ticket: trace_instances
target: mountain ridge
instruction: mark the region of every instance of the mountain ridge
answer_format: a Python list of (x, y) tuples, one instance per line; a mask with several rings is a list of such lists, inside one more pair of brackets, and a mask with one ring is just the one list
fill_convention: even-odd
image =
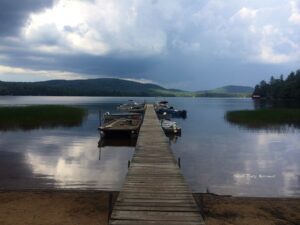
[[(24, 96), (28, 95), (35, 96), (146, 96), (151, 96), (174, 97), (178, 96), (193, 97), (197, 96), (202, 97), (237, 97), (240, 95), (245, 95), (250, 96), (254, 89), (250, 87), (244, 86), (230, 85), (211, 90), (194, 92), (177, 89), (169, 89), (153, 83), (140, 83), (135, 81), (125, 80), (117, 78), (94, 78), (96, 79), (72, 80), (54, 80), (31, 82), (10, 82), (0, 81), (0, 95), (17, 95)], [(243, 92), (239, 91), (243, 89)], [(248, 89), (248, 92), (244, 91)], [(252, 90), (250, 93), (249, 90)]]
[(158, 96), (176, 96), (181, 93), (189, 93), (184, 91), (177, 91), (165, 88), (156, 84), (148, 83), (142, 83), (115, 78), (94, 78), (96, 79), (74, 80), (53, 80), (33, 82), (8, 82), (0, 81), (0, 95), (16, 95), (51, 96), (49, 95), (58, 96)]
[(218, 93), (216, 92), (223, 93), (248, 93), (253, 92), (254, 88), (249, 86), (239, 85), (226, 85), (217, 88), (208, 90), (198, 91), (196, 92), (211, 92)]

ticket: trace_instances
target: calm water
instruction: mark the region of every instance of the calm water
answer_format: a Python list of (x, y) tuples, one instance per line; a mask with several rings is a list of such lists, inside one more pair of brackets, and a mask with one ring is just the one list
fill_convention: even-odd
[[(167, 98), (169, 102), (176, 107), (189, 110), (187, 119), (176, 119), (183, 129), (182, 136), (175, 140), (171, 141), (172, 148), (176, 156), (181, 158), (181, 167), (188, 183), (194, 192), (204, 192), (208, 190), (215, 193), (239, 196), (300, 196), (300, 131), (296, 129), (287, 129), (283, 131), (249, 130), (230, 124), (224, 120), (224, 115), (228, 110), (253, 109), (254, 105), (251, 99), (177, 98)], [(127, 172), (127, 162), (131, 159), (134, 149), (129, 143), (123, 143), (129, 146), (107, 146), (98, 148), (99, 135), (97, 129), (99, 121), (98, 116), (99, 109), (104, 112), (114, 110), (118, 104), (125, 102), (129, 98), (97, 97), (0, 97), (0, 105), (60, 104), (81, 106), (88, 110), (88, 116), (81, 126), (70, 128), (39, 129), (28, 131), (18, 131), (0, 132), (0, 188), (18, 189), (29, 188), (67, 188), (113, 190), (120, 190)], [(155, 101), (155, 98), (135, 98), (141, 101)]]

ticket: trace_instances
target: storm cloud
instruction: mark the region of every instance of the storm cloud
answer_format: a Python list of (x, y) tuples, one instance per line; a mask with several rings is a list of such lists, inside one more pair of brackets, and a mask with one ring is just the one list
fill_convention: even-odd
[(36, 0), (24, 0), (20, 1), (10, 0), (1, 0), (0, 3), (0, 31), (1, 29), (0, 35), (2, 36), (6, 36), (17, 35), (17, 32), (18, 34), (20, 28), (25, 25), (28, 17), (30, 13), (38, 12), (39, 11), (44, 9), (48, 7), (52, 7), (53, 5), (53, 0), (42, 0), (44, 1)]
[(58, 0), (54, 1), (32, 1), (0, 0), (1, 13), (0, 58), (0, 80), (24, 80), (69, 79), (100, 77), (118, 77), (148, 80), (170, 87), (194, 90), (210, 88), (228, 84), (254, 85), (263, 79), (268, 79), (272, 75), (286, 74), (292, 70), (298, 69), (300, 57), (300, 2), (273, 0), (264, 1), (212, 0), (197, 1), (193, 0), (149, 0), (107, 1), (103, 0), (83, 1)]

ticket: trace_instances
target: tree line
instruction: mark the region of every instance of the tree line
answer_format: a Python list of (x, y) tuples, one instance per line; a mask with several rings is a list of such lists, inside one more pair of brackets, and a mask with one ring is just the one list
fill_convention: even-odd
[(292, 72), (284, 79), (283, 75), (282, 75), (278, 78), (271, 77), (269, 82), (264, 81), (264, 80), (259, 83), (261, 84), (256, 85), (254, 91), (252, 95), (255, 98), (277, 99), (295, 99), (300, 100), (300, 70), (295, 71), (297, 72)]
[(39, 82), (6, 82), (0, 81), (0, 95), (28, 96), (146, 96), (144, 97), (153, 96), (175, 96), (176, 92), (171, 90), (166, 89), (160, 86), (153, 84), (144, 84), (131, 81), (116, 79), (102, 78), (97, 79), (77, 80), (54, 80)]

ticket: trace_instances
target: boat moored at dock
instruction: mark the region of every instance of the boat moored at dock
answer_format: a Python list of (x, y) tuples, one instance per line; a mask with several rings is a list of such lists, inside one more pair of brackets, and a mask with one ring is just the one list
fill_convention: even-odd
[(117, 108), (118, 110), (123, 111), (135, 113), (144, 113), (145, 109), (145, 103), (139, 103), (135, 101), (131, 100), (130, 99), (127, 103), (119, 105)]
[(177, 124), (175, 121), (165, 120), (166, 119), (162, 120), (161, 121), (161, 125), (166, 135), (171, 134), (181, 134), (181, 129)]
[(105, 113), (102, 120), (101, 125), (98, 129), (100, 131), (101, 137), (112, 136), (117, 136), (130, 137), (135, 136), (137, 135), (139, 130), (142, 123), (143, 118), (142, 114), (138, 113), (114, 113), (116, 114)]
[(187, 111), (185, 110), (178, 110), (171, 106), (169, 106), (167, 101), (162, 101), (155, 104), (155, 110), (159, 117), (164, 114), (169, 115), (172, 117), (177, 118), (186, 118), (187, 116)]
[[(110, 113), (108, 112), (101, 116), (99, 130), (101, 135), (101, 139), (116, 138), (133, 138), (137, 137), (141, 125), (143, 120), (144, 110), (146, 109), (146, 105), (143, 103), (138, 103), (130, 99), (128, 102), (117, 107), (118, 110), (122, 110), (124, 112), (114, 113)], [(186, 117), (186, 110), (177, 110), (169, 106), (167, 101), (162, 101), (153, 105), (157, 115), (161, 122), (161, 126), (164, 132), (167, 136), (172, 135), (181, 135), (181, 127), (179, 127), (175, 121), (171, 121), (171, 117)], [(99, 141), (100, 145), (105, 145), (105, 140)]]

